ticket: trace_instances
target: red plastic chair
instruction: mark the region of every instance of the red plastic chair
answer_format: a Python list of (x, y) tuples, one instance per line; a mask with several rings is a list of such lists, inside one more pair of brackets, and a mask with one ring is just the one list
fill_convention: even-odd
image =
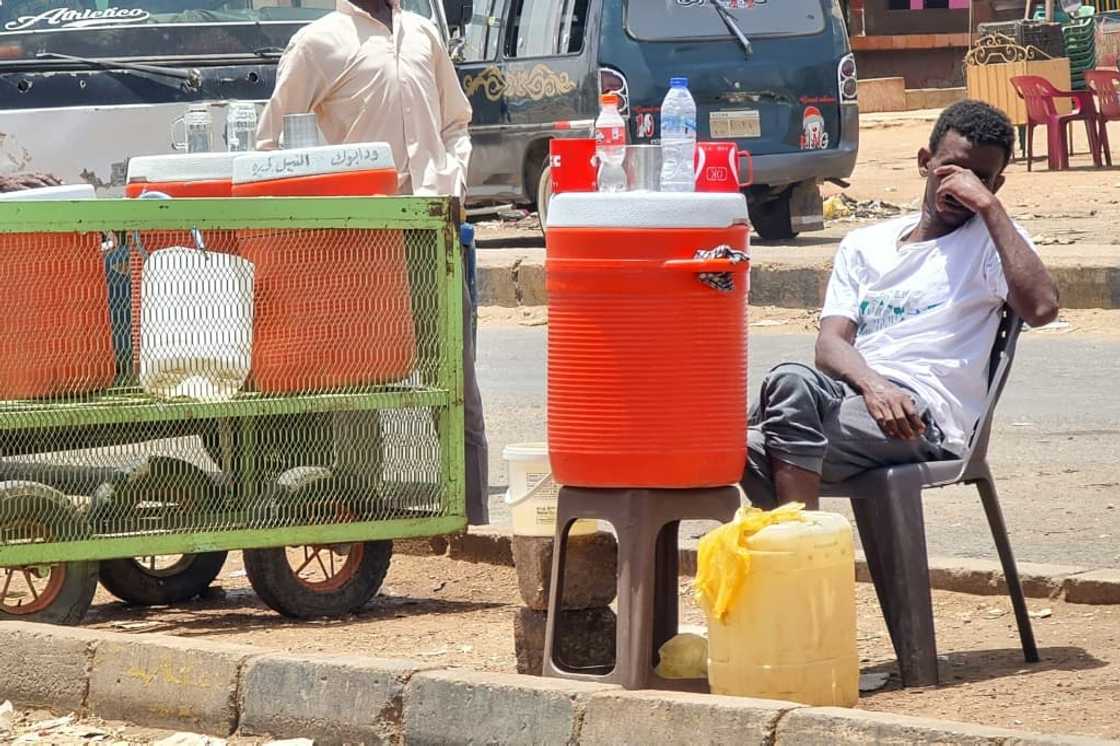
[(1108, 166), (1112, 167), (1112, 161), (1107, 126), (1109, 121), (1120, 121), (1120, 73), (1104, 70), (1093, 70), (1084, 73), (1087, 84), (1097, 97), (1098, 105), (1099, 137), (1104, 157)]
[[(1025, 102), (1028, 114), (1027, 131), (1027, 148), (1028, 170), (1032, 169), (1034, 130), (1037, 126), (1047, 126), (1048, 162), (1050, 170), (1068, 169), (1069, 165), (1069, 139), (1066, 131), (1069, 124), (1076, 121), (1085, 121), (1090, 148), (1096, 167), (1102, 166), (1100, 145), (1098, 134), (1098, 115), (1092, 91), (1061, 91), (1046, 79), (1039, 76), (1016, 76), (1010, 79), (1018, 94)], [(1058, 114), (1054, 101), (1059, 98), (1068, 98), (1074, 101), (1073, 111), (1068, 114)]]

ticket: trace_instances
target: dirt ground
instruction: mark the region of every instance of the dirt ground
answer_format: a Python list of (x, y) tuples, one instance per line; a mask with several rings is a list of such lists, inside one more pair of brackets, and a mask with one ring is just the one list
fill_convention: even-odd
[[(974, 722), (1047, 733), (1120, 738), (1115, 704), (1120, 698), (1120, 608), (1073, 605), (1058, 601), (1030, 601), (1043, 661), (1036, 665), (1024, 665), (1009, 604), (1005, 597), (980, 597), (944, 592), (934, 592), (943, 685), (937, 689), (899, 690), (893, 652), (871, 585), (859, 584), (859, 645), (864, 673), (891, 673), (887, 687), (864, 696), (861, 708)], [(209, 597), (174, 608), (128, 609), (100, 590), (87, 622), (88, 627), (141, 634), (154, 633), (203, 638), (304, 653), (352, 653), (378, 657), (403, 658), (478, 670), (515, 671), (511, 613), (520, 602), (514, 569), (444, 559), (396, 555), (381, 594), (361, 613), (339, 621), (297, 622), (283, 619), (266, 608), (252, 592), (237, 554), (231, 556)], [(687, 581), (682, 581), (682, 622), (702, 625), (703, 617), (693, 604)]]

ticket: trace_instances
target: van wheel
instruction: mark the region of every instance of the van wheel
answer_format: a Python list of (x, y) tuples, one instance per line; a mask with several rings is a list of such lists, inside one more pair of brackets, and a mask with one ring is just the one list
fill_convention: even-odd
[(551, 169), (547, 155), (541, 166), (540, 175), (538, 179), (537, 192), (536, 198), (537, 210), (540, 221), (542, 233), (544, 232), (547, 222), (548, 206), (552, 191)]
[(113, 595), (131, 605), (146, 606), (168, 605), (188, 601), (204, 593), (220, 572), (228, 555), (225, 551), (207, 553), (180, 555), (138, 557), (102, 561), (100, 569), (100, 582)]
[(764, 201), (758, 201), (750, 200), (749, 205), (749, 215), (753, 227), (763, 241), (775, 241), (792, 239), (797, 236), (799, 232), (793, 230), (791, 218), (791, 191), (787, 191), (775, 198)]

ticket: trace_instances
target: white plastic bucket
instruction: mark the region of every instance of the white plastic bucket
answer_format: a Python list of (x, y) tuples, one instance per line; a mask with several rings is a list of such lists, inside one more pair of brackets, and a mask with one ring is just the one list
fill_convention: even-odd
[[(556, 531), (558, 494), (559, 488), (552, 478), (547, 443), (523, 443), (508, 445), (503, 451), (509, 477), (509, 489), (504, 499), (511, 508), (514, 536), (554, 536)], [(570, 534), (588, 534), (596, 532), (598, 525), (596, 521), (580, 520), (573, 525)]]
[(175, 247), (155, 252), (145, 261), (142, 274), (140, 382), (146, 392), (164, 399), (187, 398), (200, 401), (221, 401), (231, 399), (242, 389), (250, 371), (253, 324), (253, 264), (245, 259), (227, 254)]

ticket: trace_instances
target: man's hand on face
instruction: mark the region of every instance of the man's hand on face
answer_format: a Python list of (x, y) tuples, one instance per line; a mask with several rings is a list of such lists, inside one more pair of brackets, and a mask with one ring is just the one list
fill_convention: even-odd
[(21, 173), (0, 176), (0, 193), (11, 192), (44, 187), (59, 186), (62, 181), (50, 175), (41, 173)]
[(868, 411), (886, 435), (893, 438), (911, 440), (924, 434), (926, 427), (918, 413), (910, 395), (897, 386), (884, 379), (863, 388), (863, 395)]
[(936, 169), (934, 174), (941, 181), (936, 196), (938, 210), (951, 212), (962, 207), (972, 213), (978, 214), (987, 210), (997, 201), (990, 188), (972, 171), (954, 165), (946, 165)]

